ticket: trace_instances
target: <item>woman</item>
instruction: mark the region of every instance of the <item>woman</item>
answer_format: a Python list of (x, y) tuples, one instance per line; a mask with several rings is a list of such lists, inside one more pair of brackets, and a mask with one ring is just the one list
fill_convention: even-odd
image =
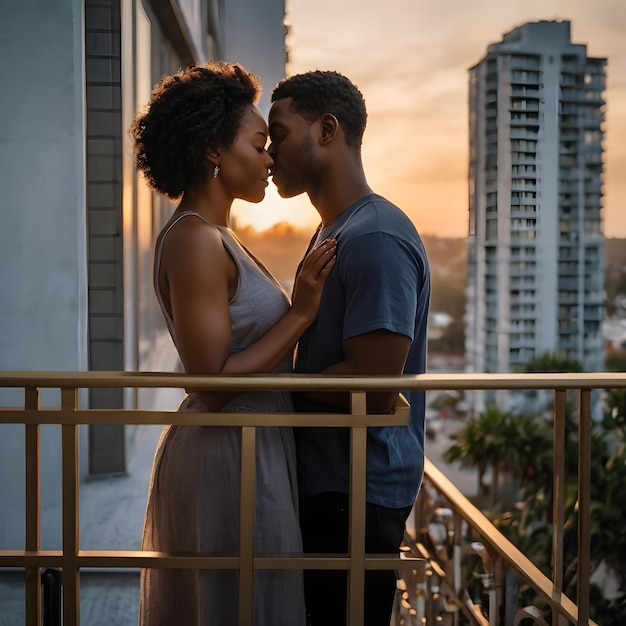
[[(293, 303), (265, 268), (242, 245), (227, 225), (234, 197), (257, 203), (263, 199), (272, 160), (266, 150), (267, 126), (255, 105), (260, 91), (258, 78), (241, 67), (220, 61), (192, 67), (162, 79), (154, 89), (147, 110), (137, 115), (131, 127), (137, 166), (153, 189), (180, 202), (158, 237), (155, 248), (154, 279), (157, 298), (187, 374), (291, 372), (293, 347), (301, 333), (315, 318), (324, 281), (334, 263), (336, 241), (326, 240), (309, 254), (295, 287)], [(183, 426), (174, 424), (165, 428), (155, 454), (141, 549), (172, 552), (238, 554), (239, 543), (239, 512), (241, 433), (238, 427)], [(140, 621), (143, 626), (182, 624), (237, 624), (237, 576), (235, 571), (146, 569), (142, 571)], [(300, 552), (293, 435), (290, 428), (258, 428), (255, 506), (255, 553)], [(305, 623), (301, 571), (259, 571), (255, 575), (255, 624), (259, 626), (293, 626)], [(195, 393), (187, 394), (178, 411), (292, 411), (289, 394), (276, 392), (232, 394)]]

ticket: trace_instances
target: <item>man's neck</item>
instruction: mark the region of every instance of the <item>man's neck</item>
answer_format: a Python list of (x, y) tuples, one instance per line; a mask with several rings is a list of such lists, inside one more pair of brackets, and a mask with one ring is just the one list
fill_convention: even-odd
[(364, 196), (373, 192), (363, 175), (361, 180), (357, 179), (350, 181), (339, 182), (327, 181), (322, 189), (318, 189), (316, 194), (309, 193), (309, 199), (320, 215), (322, 221), (322, 225), (326, 226), (340, 215), (355, 202)]

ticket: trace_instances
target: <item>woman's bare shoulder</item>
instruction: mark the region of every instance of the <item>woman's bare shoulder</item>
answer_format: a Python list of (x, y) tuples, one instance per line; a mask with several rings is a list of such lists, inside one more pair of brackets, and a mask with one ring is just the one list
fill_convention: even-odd
[(173, 224), (166, 225), (157, 239), (157, 246), (163, 241), (163, 257), (173, 258), (181, 257), (189, 263), (196, 257), (203, 259), (224, 257), (226, 254), (221, 235), (217, 227), (205, 221), (196, 215), (190, 214), (183, 217)]

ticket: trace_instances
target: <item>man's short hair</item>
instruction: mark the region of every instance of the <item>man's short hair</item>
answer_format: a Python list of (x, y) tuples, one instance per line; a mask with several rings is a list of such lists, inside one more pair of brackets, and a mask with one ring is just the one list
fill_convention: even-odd
[(344, 132), (347, 144), (356, 149), (360, 149), (367, 120), (367, 113), (364, 99), (362, 94), (356, 86), (346, 77), (335, 71), (327, 71), (315, 70), (283, 79), (272, 91), (271, 102), (286, 98), (292, 98), (291, 107), (311, 123), (318, 119), (325, 113), (330, 113), (336, 117)]

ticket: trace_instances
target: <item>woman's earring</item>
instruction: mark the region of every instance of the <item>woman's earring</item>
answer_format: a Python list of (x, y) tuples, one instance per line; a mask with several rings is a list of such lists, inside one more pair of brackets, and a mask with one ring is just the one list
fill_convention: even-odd
[(217, 178), (219, 173), (220, 167), (219, 165), (215, 165), (213, 172), (213, 178)]

